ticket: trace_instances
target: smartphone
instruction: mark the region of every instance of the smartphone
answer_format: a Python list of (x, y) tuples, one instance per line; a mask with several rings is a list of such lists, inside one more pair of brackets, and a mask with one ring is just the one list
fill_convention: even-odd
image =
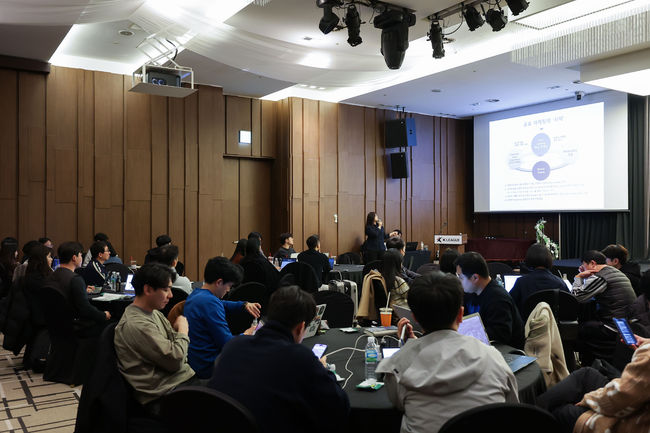
[(312, 351), (316, 357), (320, 359), (323, 355), (325, 352), (327, 348), (327, 345), (323, 344), (315, 344), (312, 349)]
[(622, 319), (614, 318), (614, 321), (625, 343), (629, 345), (636, 345), (637, 341), (632, 332), (626, 319)]

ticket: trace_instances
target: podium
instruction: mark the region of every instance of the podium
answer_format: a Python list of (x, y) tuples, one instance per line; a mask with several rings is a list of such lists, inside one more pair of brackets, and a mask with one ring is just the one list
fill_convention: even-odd
[(467, 234), (441, 234), (437, 235), (434, 235), (434, 244), (438, 245), (439, 251), (447, 248), (452, 248), (457, 250), (462, 255), (465, 251), (465, 246), (467, 243)]

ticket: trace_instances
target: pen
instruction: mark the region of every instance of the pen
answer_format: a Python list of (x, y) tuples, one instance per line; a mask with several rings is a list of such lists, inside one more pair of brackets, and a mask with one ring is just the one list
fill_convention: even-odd
[(404, 340), (407, 324), (403, 324), (405, 325), (403, 326), (400, 338), (400, 347), (404, 344)]

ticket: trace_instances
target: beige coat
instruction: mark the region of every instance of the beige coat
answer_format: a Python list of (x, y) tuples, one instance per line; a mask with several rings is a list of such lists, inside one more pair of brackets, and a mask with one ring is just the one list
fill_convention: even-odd
[(537, 357), (537, 362), (544, 375), (547, 387), (551, 387), (569, 375), (565, 359), (561, 338), (550, 305), (541, 301), (531, 313), (525, 325), (525, 333), (526, 339), (524, 349), (527, 355)]
[(624, 369), (621, 377), (613, 380), (603, 387), (586, 394), (578, 405), (590, 409), (579, 417), (574, 428), (574, 433), (633, 433), (650, 431), (650, 343), (645, 343), (636, 350), (631, 361)]
[(376, 321), (379, 320), (374, 300), (374, 289), (372, 284), (372, 280), (380, 280), (385, 291), (386, 291), (385, 281), (378, 270), (371, 270), (364, 278), (362, 288), (362, 293), (357, 314), (357, 318), (362, 319), (367, 319)]

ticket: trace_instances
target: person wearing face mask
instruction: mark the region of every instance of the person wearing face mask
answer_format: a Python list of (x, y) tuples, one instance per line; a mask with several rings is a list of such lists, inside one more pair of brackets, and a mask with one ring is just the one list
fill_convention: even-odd
[(506, 344), (516, 348), (523, 349), (524, 343), (524, 325), (513, 300), (504, 288), (491, 279), (486, 261), (478, 252), (468, 252), (461, 255), (455, 262), (457, 274), (465, 293), (464, 302), (465, 314), (479, 313), (489, 339), (498, 343)]

